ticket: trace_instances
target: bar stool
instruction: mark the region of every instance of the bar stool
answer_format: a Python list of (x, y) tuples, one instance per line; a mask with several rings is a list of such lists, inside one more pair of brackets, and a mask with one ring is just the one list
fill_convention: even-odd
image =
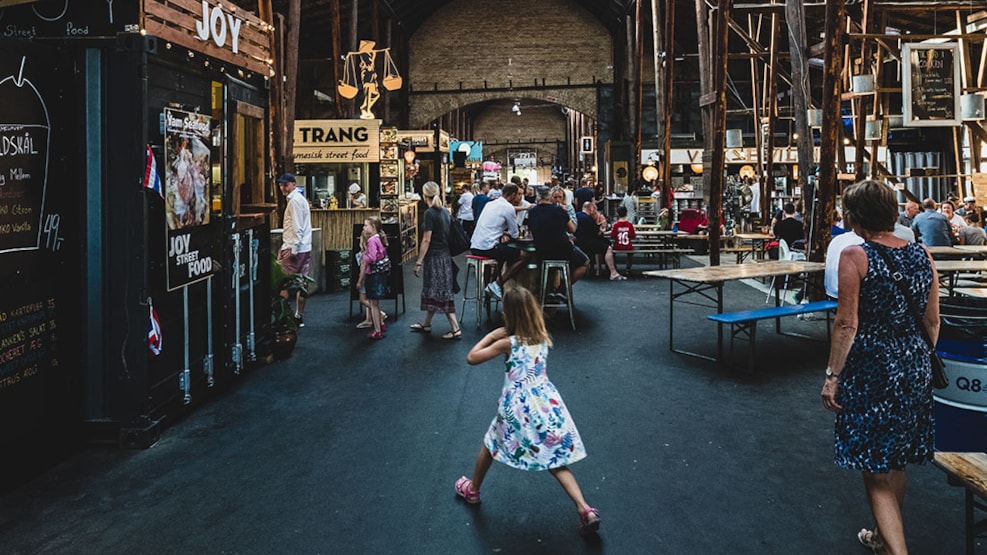
[[(573, 330), (576, 330), (571, 284), (570, 280), (569, 263), (565, 260), (542, 260), (540, 296), (540, 303), (543, 309), (548, 308), (567, 308), (570, 321)], [(557, 269), (560, 273), (560, 280), (565, 292), (564, 295), (564, 302), (546, 303), (546, 298), (551, 271)]]
[[(464, 295), (463, 298), (462, 318), (465, 319), (465, 311), (467, 302), (473, 303), (476, 308), (476, 327), (479, 328), (481, 324), (481, 316), (480, 303), (485, 294), (484, 289), (488, 283), (487, 279), (488, 271), (490, 276), (496, 276), (498, 265), (498, 261), (486, 257), (469, 254), (466, 258), (467, 265), (466, 266), (463, 290)], [(473, 274), (475, 283), (471, 291), (469, 280), (471, 271)]]

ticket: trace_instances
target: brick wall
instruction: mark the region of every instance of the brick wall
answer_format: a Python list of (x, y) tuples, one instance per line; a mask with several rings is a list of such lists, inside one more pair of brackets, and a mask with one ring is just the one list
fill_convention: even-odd
[(567, 118), (563, 115), (560, 106), (537, 99), (529, 99), (520, 97), (521, 116), (516, 116), (511, 110), (514, 104), (513, 99), (494, 102), (476, 117), (474, 124), (474, 136), (484, 142), (484, 158), (492, 157), (503, 164), (507, 163), (507, 149), (523, 148), (537, 151), (540, 166), (550, 167), (557, 148), (555, 141), (566, 141)]
[(410, 127), (419, 129), (445, 112), (476, 102), (501, 98), (513, 100), (518, 97), (544, 100), (551, 96), (559, 103), (591, 116), (596, 115), (596, 95), (593, 82), (613, 83), (613, 42), (607, 30), (592, 15), (566, 0), (454, 0), (438, 11), (411, 37), (409, 47), (410, 65), (407, 78), (410, 94)]

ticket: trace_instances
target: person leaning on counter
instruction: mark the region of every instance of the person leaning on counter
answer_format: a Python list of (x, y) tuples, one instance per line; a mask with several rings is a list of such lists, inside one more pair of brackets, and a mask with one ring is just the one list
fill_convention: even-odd
[(352, 183), (349, 187), (349, 195), (347, 203), (347, 207), (352, 209), (363, 208), (367, 208), (367, 198), (362, 192), (360, 185), (356, 183)]

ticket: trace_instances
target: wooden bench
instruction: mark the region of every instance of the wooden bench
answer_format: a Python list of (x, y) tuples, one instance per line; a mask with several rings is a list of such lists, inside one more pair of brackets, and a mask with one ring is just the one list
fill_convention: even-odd
[(694, 252), (690, 249), (645, 245), (636, 246), (631, 250), (613, 250), (615, 264), (618, 255), (627, 255), (626, 268), (628, 272), (630, 272), (635, 255), (645, 255), (647, 256), (658, 255), (659, 262), (659, 266), (664, 269), (670, 260), (673, 268), (680, 268), (681, 254), (690, 254)]
[(736, 264), (742, 264), (745, 258), (753, 255), (754, 251), (752, 247), (727, 247), (719, 249), (721, 254), (736, 254)]
[[(807, 337), (802, 335), (793, 333), (782, 333), (780, 326), (781, 317), (821, 312), (825, 312), (827, 321), (827, 341), (830, 337), (830, 313), (837, 308), (837, 301), (825, 300), (802, 304), (786, 305), (743, 311), (708, 315), (707, 319), (723, 324), (731, 324), (730, 346), (731, 356), (733, 359), (734, 339), (739, 336), (745, 337), (749, 344), (748, 373), (753, 373), (754, 365), (757, 322), (766, 319), (776, 319), (776, 332), (785, 335), (800, 337)], [(719, 334), (718, 353), (722, 353), (722, 334)]]
[(987, 497), (987, 454), (972, 452), (937, 452), (935, 456), (935, 464), (947, 474), (948, 484), (956, 486), (963, 486), (965, 490), (965, 536), (966, 554), (974, 555), (976, 537), (980, 537), (987, 528), (987, 519), (975, 520), (974, 508), (987, 512), (987, 505), (983, 504)]

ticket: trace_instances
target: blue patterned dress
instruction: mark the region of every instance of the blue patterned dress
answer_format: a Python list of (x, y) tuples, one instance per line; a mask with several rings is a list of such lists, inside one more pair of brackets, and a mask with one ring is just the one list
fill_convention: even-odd
[(586, 453), (578, 431), (559, 393), (546, 374), (548, 344), (524, 345), (514, 336), (510, 336), (511, 352), (507, 359), (505, 381), (496, 416), (485, 435), (484, 442), (494, 459), (515, 468), (526, 470), (544, 470), (565, 466), (583, 459)]
[(866, 243), (862, 246), (869, 262), (867, 272), (861, 283), (857, 331), (840, 377), (837, 400), (844, 408), (837, 416), (835, 430), (835, 463), (841, 467), (876, 473), (885, 473), (892, 469), (903, 470), (907, 464), (920, 464), (932, 459), (934, 448), (933, 406), (929, 349), (918, 327), (917, 318), (902, 294), (877, 248), (882, 248), (903, 274), (912, 303), (924, 313), (932, 283), (932, 268), (924, 248), (914, 243), (896, 249)]

